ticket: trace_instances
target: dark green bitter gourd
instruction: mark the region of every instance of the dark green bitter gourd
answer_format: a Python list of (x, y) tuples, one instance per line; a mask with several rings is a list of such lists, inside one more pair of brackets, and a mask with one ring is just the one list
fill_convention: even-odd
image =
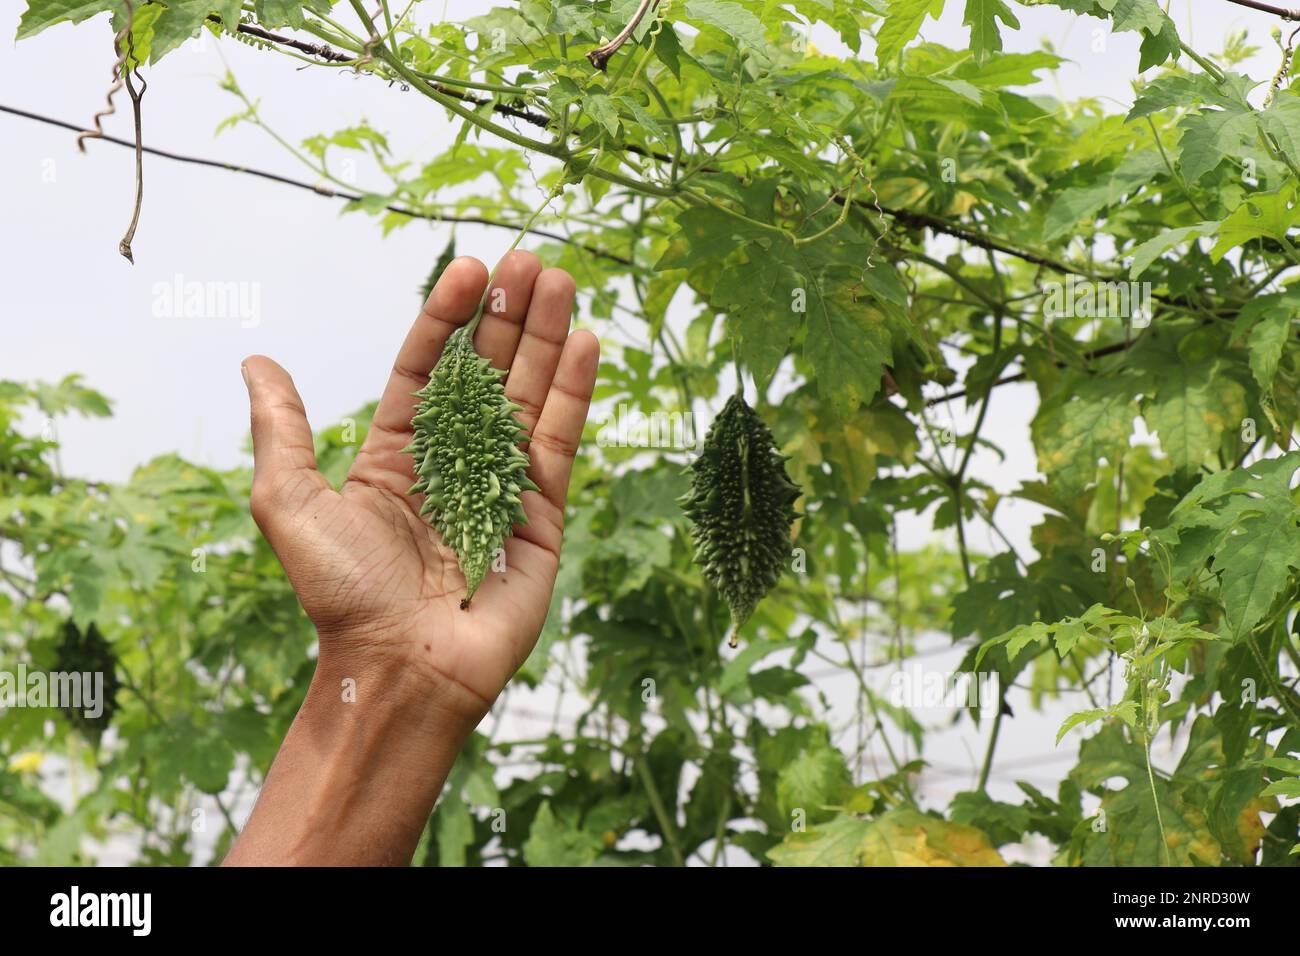
[(59, 673), (80, 674), (102, 674), (102, 696), (99, 702), (100, 713), (96, 716), (89, 716), (86, 710), (93, 710), (91, 702), (83, 697), (78, 707), (71, 702), (60, 709), (70, 724), (91, 740), (97, 742), (109, 725), (117, 707), (117, 695), (119, 683), (116, 673), (117, 656), (94, 622), (90, 623), (84, 633), (69, 619), (64, 625), (62, 641), (59, 646), (54, 670)]
[(783, 465), (787, 457), (778, 452), (771, 431), (738, 393), (729, 399), (706, 435), (702, 451), (690, 467), (691, 487), (679, 502), (692, 523), (694, 559), (729, 605), (733, 625), (732, 640), (765, 594), (775, 584), (790, 553), (790, 528), (796, 516), (793, 504), (803, 491), (788, 476)]
[(412, 424), (414, 438), (404, 451), (414, 455), (417, 480), (408, 493), (425, 495), (420, 515), (429, 519), (447, 545), (455, 551), (468, 590), (460, 607), (468, 608), (495, 555), (516, 524), (527, 523), (520, 494), (538, 488), (525, 474), (530, 459), (517, 445), (528, 436), (513, 414), (521, 407), (506, 399), (502, 371), (493, 368), (473, 347), (471, 323), (451, 334), (426, 386), (415, 394), (420, 398)]

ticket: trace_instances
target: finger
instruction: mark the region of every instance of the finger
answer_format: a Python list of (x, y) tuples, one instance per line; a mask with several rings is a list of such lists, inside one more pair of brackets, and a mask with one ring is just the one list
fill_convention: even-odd
[(529, 447), (531, 462), (529, 475), (538, 486), (542, 495), (562, 513), (564, 506), (574, 457), (579, 446), (594, 386), (599, 358), (599, 341), (589, 331), (578, 331), (570, 335), (564, 347)]
[(399, 350), (389, 379), (376, 410), (372, 426), (380, 430), (402, 434), (410, 433), (410, 423), (417, 401), (413, 393), (425, 386), (429, 375), (451, 333), (475, 315), (487, 280), (487, 270), (483, 263), (471, 257), (461, 257), (454, 260), (443, 272)]
[(301, 398), (289, 374), (275, 362), (263, 356), (249, 356), (241, 366), (249, 392), (251, 429), (254, 453), (254, 475), (250, 499), (250, 507), (254, 518), (265, 532), (278, 513), (293, 513), (318, 492), (330, 486), (317, 470), (313, 437)]
[(529, 252), (515, 250), (507, 254), (498, 265), (485, 301), (484, 314), (473, 337), (476, 349), (495, 369), (510, 369), (523, 328), (535, 282), (541, 270), (541, 263), (537, 256)]
[(558, 366), (571, 320), (575, 293), (575, 283), (568, 273), (560, 269), (547, 269), (538, 276), (534, 285), (527, 315), (506, 384), (506, 396), (521, 407), (517, 417), (530, 434), (538, 421)]

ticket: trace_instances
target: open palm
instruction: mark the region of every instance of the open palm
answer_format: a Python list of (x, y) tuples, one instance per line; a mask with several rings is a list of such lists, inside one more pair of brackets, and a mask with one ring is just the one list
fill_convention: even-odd
[(497, 368), (507, 370), (506, 396), (521, 407), (518, 417), (529, 433), (530, 475), (541, 491), (524, 493), (522, 501), (528, 519), (505, 543), (505, 571), (488, 574), (468, 610), (459, 609), (466, 588), (454, 553), (418, 513), (423, 496), (406, 495), (414, 480), (413, 459), (401, 451), (410, 441), (416, 391), (425, 384), (449, 334), (475, 315), (489, 276), (481, 261), (460, 257), (445, 270), (400, 349), (367, 437), (341, 490), (335, 491), (317, 469), (311, 432), (301, 399), (288, 373), (269, 358), (254, 355), (243, 363), (250, 394), (255, 470), (251, 499), (252, 514), (279, 558), (303, 606), (320, 633), (322, 657), (335, 647), (370, 655), (389, 655), (428, 673), (462, 698), (458, 706), (484, 713), (531, 650), (544, 624), (558, 567), (568, 483), (594, 385), (600, 346), (589, 332), (568, 333), (575, 291), (572, 279), (560, 269), (544, 270), (530, 253), (512, 252), (499, 264), (475, 338), (476, 349)]

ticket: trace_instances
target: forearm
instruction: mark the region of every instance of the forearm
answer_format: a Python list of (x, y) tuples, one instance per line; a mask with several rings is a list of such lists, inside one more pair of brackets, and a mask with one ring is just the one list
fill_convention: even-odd
[(423, 674), (395, 661), (378, 665), (327, 658), (319, 664), (307, 695), (270, 770), (250, 818), (223, 865), (407, 865), (452, 764), (476, 723), (443, 691)]

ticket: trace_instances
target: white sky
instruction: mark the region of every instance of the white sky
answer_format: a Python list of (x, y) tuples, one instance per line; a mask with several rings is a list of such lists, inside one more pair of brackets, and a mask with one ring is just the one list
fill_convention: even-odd
[[(0, 278), (6, 288), (0, 378), (56, 380), (75, 370), (117, 403), (112, 420), (65, 420), (60, 427), (65, 468), (88, 477), (120, 480), (153, 455), (174, 450), (197, 462), (224, 467), (243, 462), (248, 410), (238, 363), (254, 351), (272, 355), (293, 373), (315, 428), (329, 424), (379, 394), (397, 346), (418, 309), (418, 289), (446, 241), (446, 228), (417, 223), (384, 239), (375, 222), (359, 214), (339, 216), (339, 202), (253, 178), (146, 157), (144, 204), (132, 268), (115, 251), (131, 210), (132, 154), (126, 149), (92, 141), (83, 157), (69, 132), (0, 113)], [(297, 62), (227, 41), (219, 45), (245, 91), (262, 100), (265, 118), (291, 141), (355, 124), (362, 117), (391, 136), (398, 157), (432, 157), (447, 147), (455, 130), (428, 100), (335, 70), (301, 70)], [(217, 85), (225, 67), (210, 36), (200, 47), (181, 49), (148, 73), (143, 135), (150, 146), (253, 166), (302, 179), (311, 175), (260, 131), (245, 125), (214, 139), (213, 128), (239, 105)], [(110, 76), (111, 42), (107, 16), (79, 26), (59, 25), (28, 41), (0, 43), (0, 103), (83, 124), (101, 107)], [(1046, 88), (1066, 98), (1108, 97), (1118, 111), (1131, 103), (1138, 44), (1137, 34), (1106, 35), (1102, 23), (1049, 8), (1026, 9), (1013, 4), (1023, 30), (1006, 38), (1009, 50), (1036, 49), (1042, 36), (1070, 60)], [(1070, 745), (1053, 751), (1054, 729), (1076, 702), (1066, 700), (1043, 716), (1006, 722), (996, 767), (1008, 771), (992, 792), (1019, 802), (1011, 779), (1023, 778), (1052, 790), (1073, 759)], [(999, 388), (984, 431), (1009, 455), (1004, 463), (983, 450), (973, 459), (972, 474), (1007, 492), (1036, 473), (1027, 429), (1036, 403), (1032, 386)], [(1229, 30), (1248, 26), (1262, 50), (1244, 70), (1267, 80), (1279, 60), (1268, 33), (1276, 18), (1217, 0), (1174, 0), (1173, 11), (1183, 36), (1200, 52), (1217, 52)], [(260, 294), (260, 324), (242, 329), (238, 319), (155, 318), (154, 286), (177, 278), (244, 285)], [(927, 742), (927, 799), (938, 805), (952, 792), (972, 786), (985, 741), (965, 722)], [(457, 251), (493, 261), (511, 237), (503, 231), (460, 226)], [(926, 23), (924, 37), (958, 47), (966, 42), (959, 2), (951, 0), (942, 23)], [(1037, 510), (1013, 506), (999, 513), (1012, 540), (1025, 551)], [(520, 693), (516, 729), (527, 730), (529, 709), (549, 714), (549, 701)], [(129, 100), (122, 94), (106, 131), (129, 139)], [(13, 37), (21, 4), (6, 4), (0, 15), (0, 36)], [(928, 520), (908, 523), (904, 547), (929, 537)], [(490, 7), (484, 2), (456, 2), (453, 15), (460, 20)], [(973, 535), (974, 548), (1001, 550), (985, 530)], [(851, 687), (830, 686), (832, 699), (850, 699)], [(928, 658), (933, 667), (954, 666), (958, 656)], [(1100, 28), (1105, 52), (1092, 48)]]

